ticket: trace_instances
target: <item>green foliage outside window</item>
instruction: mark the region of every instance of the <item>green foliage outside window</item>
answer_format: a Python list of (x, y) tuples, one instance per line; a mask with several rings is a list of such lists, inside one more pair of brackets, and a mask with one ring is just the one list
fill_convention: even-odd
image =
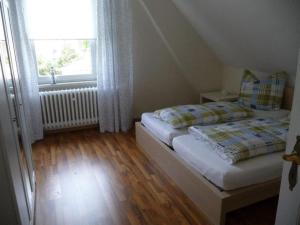
[[(80, 58), (80, 53), (76, 52), (76, 50), (68, 46), (64, 46), (59, 56), (52, 59), (46, 58), (42, 56), (38, 56), (37, 61), (38, 65), (38, 69), (39, 75), (43, 76), (51, 74), (51, 70), (52, 71), (57, 75), (62, 75), (62, 70), (65, 66), (69, 65)], [(90, 44), (89, 40), (82, 40), (81, 43), (81, 47), (82, 51), (87, 51), (89, 47), (90, 49)]]

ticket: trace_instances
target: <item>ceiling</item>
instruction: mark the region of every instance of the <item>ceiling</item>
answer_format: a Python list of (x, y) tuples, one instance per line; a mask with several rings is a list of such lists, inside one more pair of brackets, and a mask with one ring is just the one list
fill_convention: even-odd
[(300, 44), (300, 0), (228, 0), (224, 1), (216, 0), (173, 0), (178, 9), (182, 12), (202, 37), (224, 63), (234, 66), (253, 69), (266, 72), (273, 72), (279, 70), (285, 70), (293, 77), (296, 73), (297, 61)]

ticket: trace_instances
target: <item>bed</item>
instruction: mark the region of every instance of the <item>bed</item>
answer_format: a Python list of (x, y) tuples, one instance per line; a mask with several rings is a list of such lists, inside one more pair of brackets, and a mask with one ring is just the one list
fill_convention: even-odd
[[(201, 145), (201, 143), (194, 143), (200, 140), (192, 139), (191, 135), (187, 135), (185, 131), (180, 134), (173, 135), (169, 134), (167, 143), (163, 141), (161, 136), (156, 129), (156, 133), (150, 128), (148, 123), (144, 121), (136, 123), (136, 137), (137, 143), (141, 150), (153, 160), (165, 173), (169, 175), (182, 190), (196, 205), (206, 218), (209, 224), (218, 225), (225, 225), (226, 213), (268, 198), (278, 195), (280, 186), (281, 164), (281, 153), (275, 153), (271, 155), (257, 157), (253, 163), (258, 163), (261, 168), (264, 168), (265, 172), (254, 177), (255, 169), (250, 161), (240, 168), (226, 168), (219, 164), (213, 172), (212, 168), (207, 169), (208, 162), (203, 161), (202, 167), (199, 166), (199, 157), (196, 159), (192, 153), (193, 145)], [(285, 89), (284, 108), (291, 109), (292, 95), (293, 88), (289, 88)], [(234, 174), (233, 178), (226, 178), (223, 170), (223, 179), (218, 178), (222, 169), (227, 169), (227, 174)], [(251, 173), (253, 177), (246, 182), (237, 182), (242, 177), (251, 176)], [(263, 164), (264, 159), (258, 157), (269, 157), (270, 165)], [(174, 152), (169, 144), (173, 144)]]

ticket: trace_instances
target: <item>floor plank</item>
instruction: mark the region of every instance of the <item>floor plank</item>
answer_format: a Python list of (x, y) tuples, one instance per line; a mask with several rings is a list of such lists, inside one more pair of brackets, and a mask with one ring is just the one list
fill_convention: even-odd
[[(206, 225), (205, 221), (194, 205), (183, 193), (159, 168), (146, 158), (136, 146), (133, 133), (107, 134), (101, 134), (93, 129), (90, 130), (49, 135), (43, 140), (33, 145), (33, 156), (36, 168), (37, 186), (36, 217), (36, 225), (171, 225)], [(273, 225), (277, 206), (277, 197), (230, 213), (227, 219), (226, 225)]]

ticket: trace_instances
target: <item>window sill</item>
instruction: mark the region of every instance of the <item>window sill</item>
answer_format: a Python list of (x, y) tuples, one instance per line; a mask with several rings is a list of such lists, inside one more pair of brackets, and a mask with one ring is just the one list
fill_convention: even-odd
[(68, 82), (64, 83), (48, 84), (43, 84), (39, 85), (39, 91), (46, 91), (55, 90), (72, 89), (77, 88), (90, 87), (94, 87), (98, 84), (97, 83), (96, 81), (86, 81), (82, 82)]

